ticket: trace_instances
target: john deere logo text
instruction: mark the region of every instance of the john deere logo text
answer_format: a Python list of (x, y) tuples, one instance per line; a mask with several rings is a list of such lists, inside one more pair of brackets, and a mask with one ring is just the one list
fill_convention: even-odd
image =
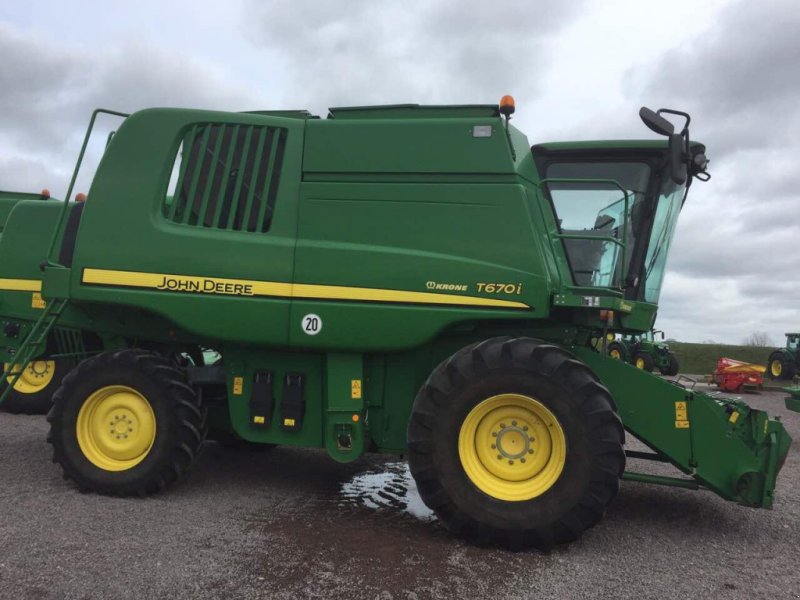
[(156, 287), (161, 290), (215, 294), (240, 295), (249, 296), (253, 296), (253, 286), (249, 284), (216, 281), (212, 279), (198, 278), (170, 277), (165, 276), (162, 280)]

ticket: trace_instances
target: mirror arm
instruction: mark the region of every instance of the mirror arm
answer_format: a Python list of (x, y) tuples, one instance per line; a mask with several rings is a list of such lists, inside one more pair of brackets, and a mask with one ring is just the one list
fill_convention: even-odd
[(688, 129), (691, 119), (690, 115), (688, 113), (671, 109), (662, 108), (657, 111), (659, 115), (663, 113), (671, 114), (684, 117), (685, 119), (685, 123), (683, 128), (681, 132), (682, 134), (686, 133), (688, 136)]

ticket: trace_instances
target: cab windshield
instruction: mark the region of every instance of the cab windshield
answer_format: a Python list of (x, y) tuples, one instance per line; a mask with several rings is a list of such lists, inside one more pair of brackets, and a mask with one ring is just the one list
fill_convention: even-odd
[(685, 193), (685, 187), (674, 183), (670, 179), (665, 177), (665, 183), (659, 193), (644, 265), (644, 298), (645, 302), (658, 303), (665, 272), (666, 261)]
[(546, 169), (549, 192), (573, 281), (576, 286), (624, 289), (627, 298), (657, 303), (662, 285), (667, 257), (686, 187), (673, 183), (666, 174), (654, 169), (649, 162), (551, 162)]

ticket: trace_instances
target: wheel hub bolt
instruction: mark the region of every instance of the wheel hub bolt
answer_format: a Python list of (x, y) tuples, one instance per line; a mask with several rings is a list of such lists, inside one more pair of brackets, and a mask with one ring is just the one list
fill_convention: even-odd
[(496, 449), (496, 444), (492, 444), (491, 447), (492, 449)]
[(523, 463), (527, 462), (526, 461), (526, 460), (524, 457), (519, 460)]
[(517, 426), (517, 421), (515, 420), (513, 421), (512, 422), (512, 426)]
[(503, 456), (500, 454), (498, 454), (497, 457), (500, 460), (502, 460)]
[(510, 460), (508, 461), (509, 465), (513, 465), (514, 463), (514, 461), (512, 460)]
[(528, 431), (528, 426), (526, 425), (522, 427), (523, 431)]
[(495, 437), (497, 437), (498, 433), (497, 435), (497, 432), (492, 432), (492, 436)]
[(500, 424), (501, 429), (505, 429), (506, 427), (507, 426), (503, 423)]
[(529, 449), (528, 452), (529, 454), (533, 454), (534, 452), (534, 450), (533, 449)]

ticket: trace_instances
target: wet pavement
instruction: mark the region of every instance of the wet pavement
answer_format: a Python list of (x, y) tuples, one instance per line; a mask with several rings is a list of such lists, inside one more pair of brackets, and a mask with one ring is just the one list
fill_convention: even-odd
[[(398, 599), (451, 598), (800, 598), (800, 442), (796, 443), (780, 475), (774, 511), (756, 510), (730, 504), (710, 493), (625, 482), (603, 521), (578, 542), (546, 553), (509, 551), (472, 547), (450, 536), (420, 502), (405, 464), (396, 457), (367, 456), (349, 465), (336, 464), (320, 451), (278, 448), (264, 452), (242, 452), (207, 443), (191, 476), (165, 493), (145, 499), (118, 499), (78, 493), (51, 462), (44, 418), (0, 413), (0, 598), (361, 598)], [(800, 440), (800, 415), (785, 410), (781, 393), (746, 395), (748, 403), (780, 415), (794, 440)], [(627, 468), (664, 474), (669, 467), (630, 460)]]

